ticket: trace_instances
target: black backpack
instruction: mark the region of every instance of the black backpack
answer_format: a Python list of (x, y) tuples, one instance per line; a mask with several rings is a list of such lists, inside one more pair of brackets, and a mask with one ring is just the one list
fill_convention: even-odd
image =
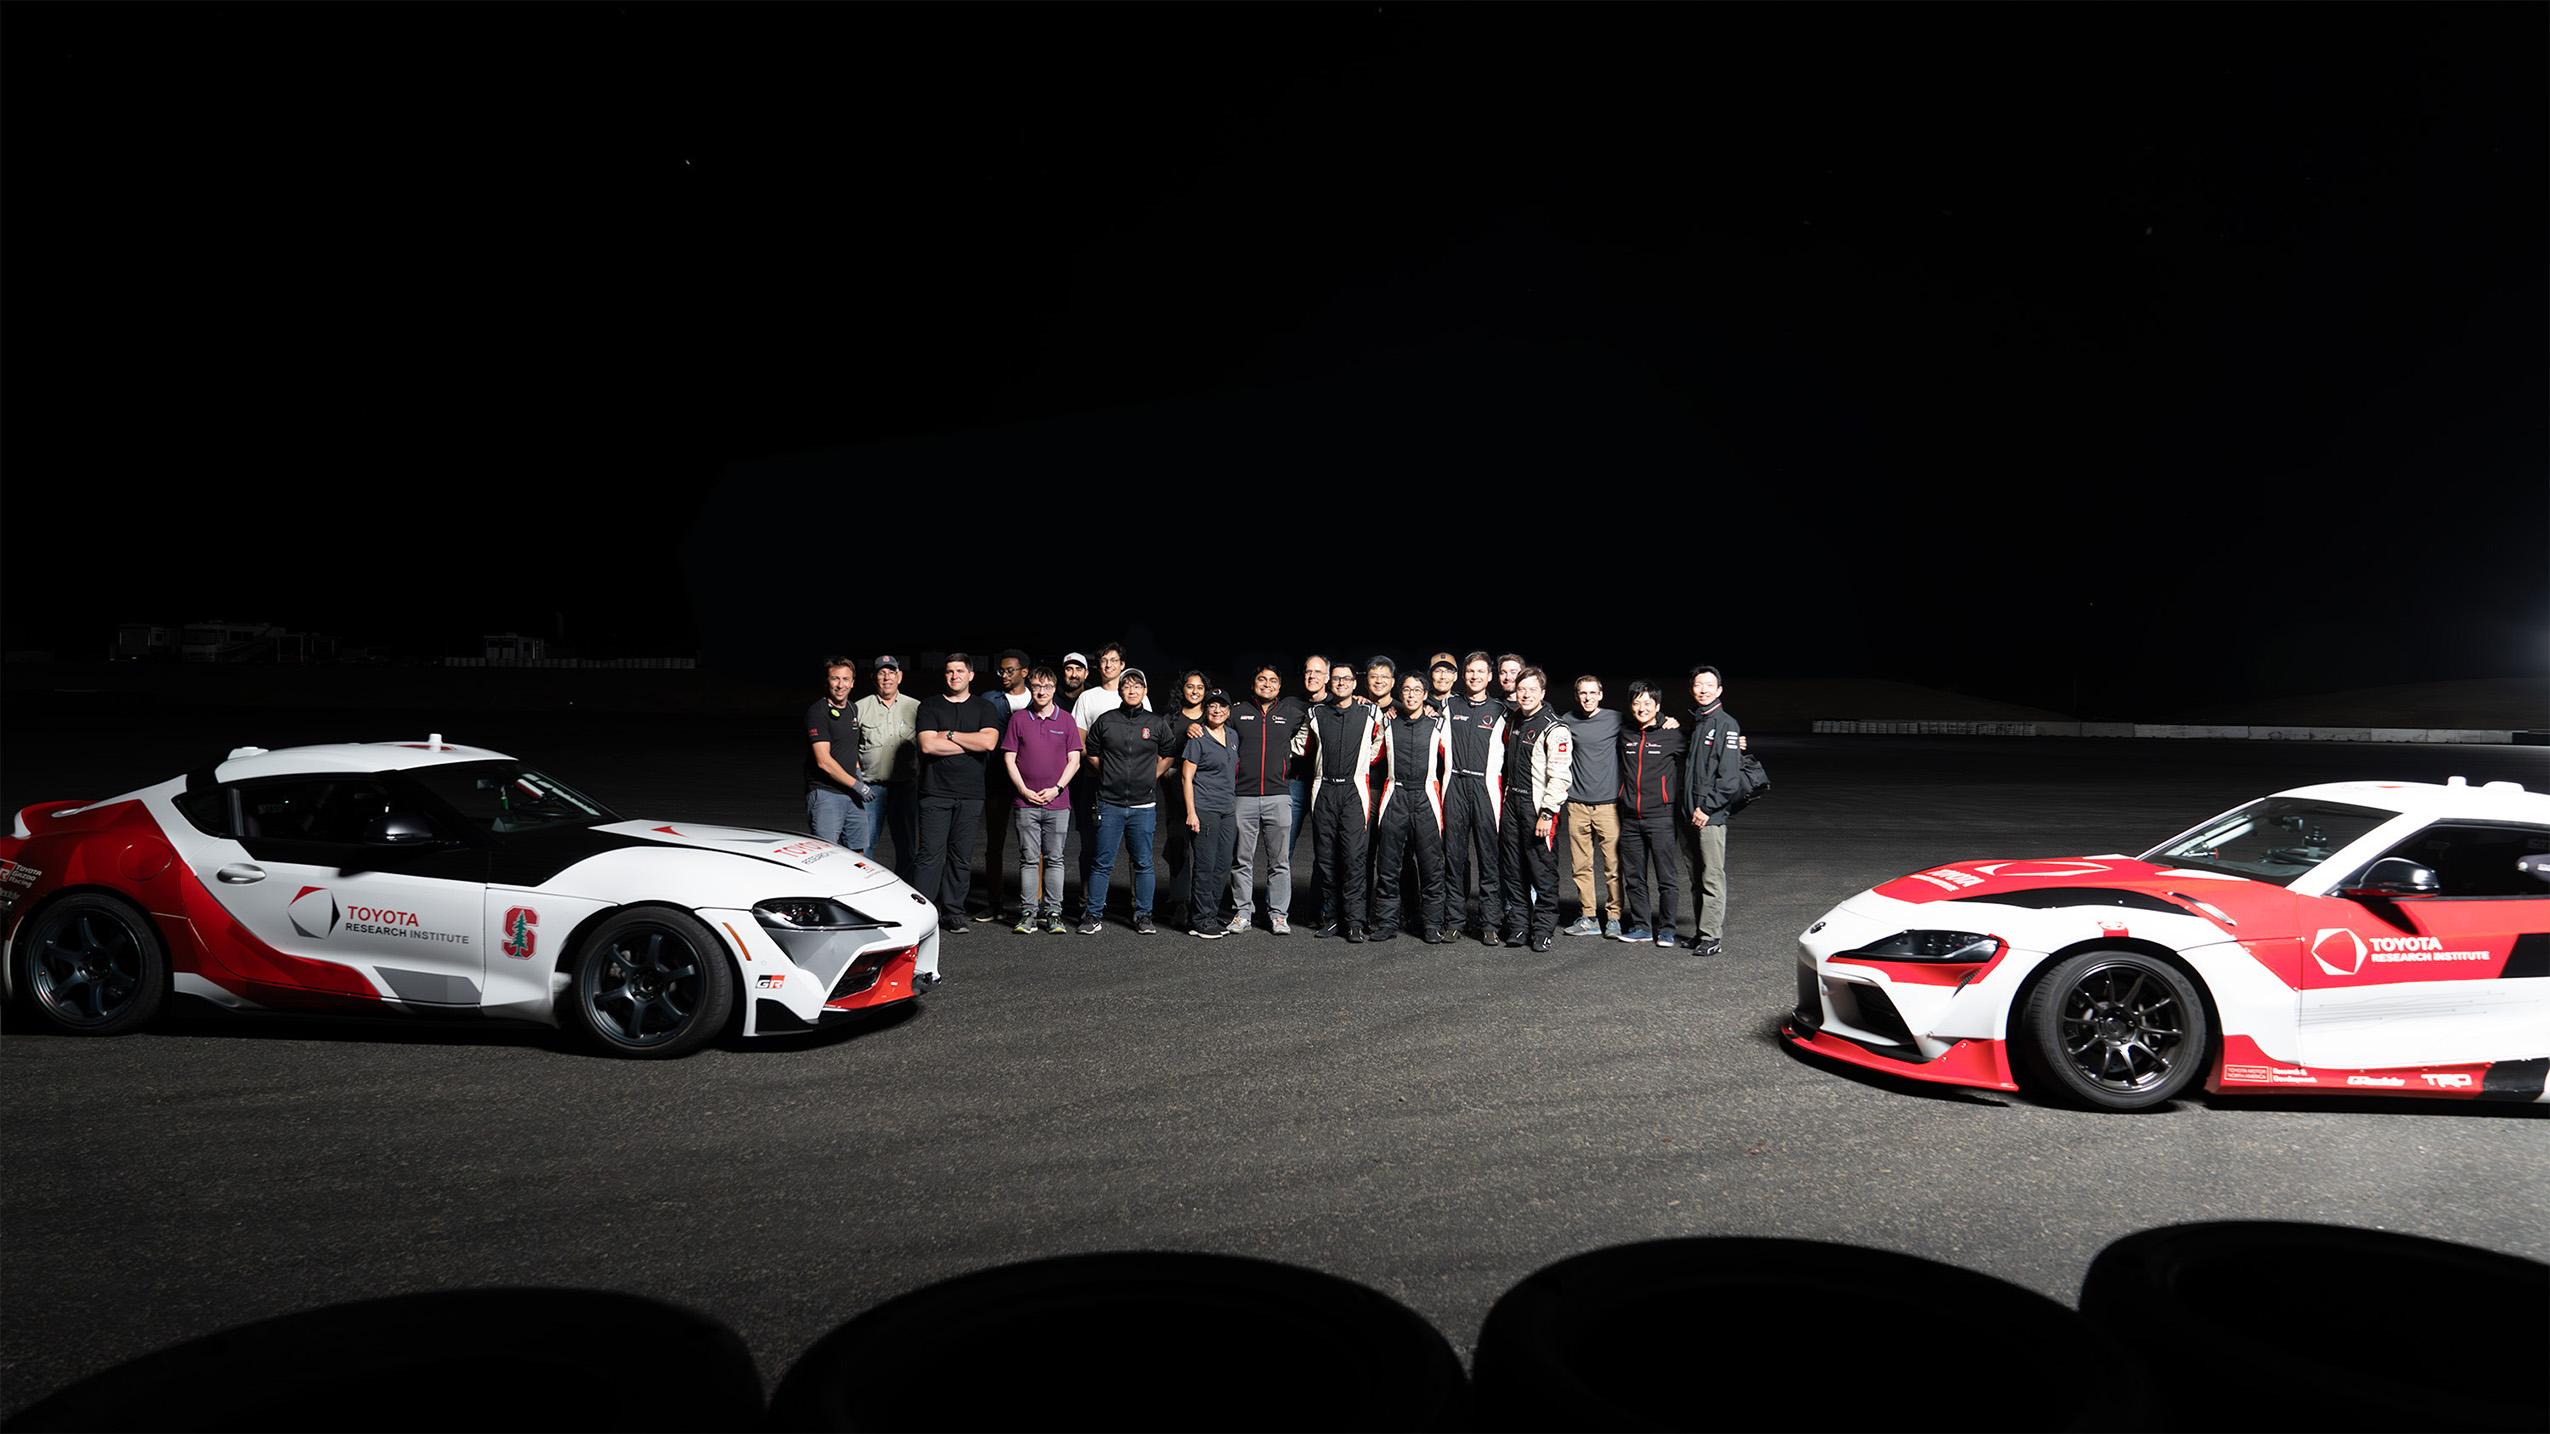
[(1770, 785), (1766, 770), (1760, 760), (1748, 751), (1741, 751), (1739, 768), (1735, 776), (1735, 795), (1728, 808), (1730, 813), (1740, 811), (1768, 794)]

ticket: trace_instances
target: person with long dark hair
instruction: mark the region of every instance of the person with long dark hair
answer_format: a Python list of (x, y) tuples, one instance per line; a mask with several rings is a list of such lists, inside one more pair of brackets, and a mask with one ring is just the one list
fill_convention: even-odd
[(1229, 932), (1220, 915), (1220, 893), (1230, 879), (1236, 838), (1236, 747), (1229, 726), (1232, 702), (1227, 692), (1211, 688), (1202, 703), (1202, 720), (1198, 733), (1185, 741), (1180, 767), (1186, 829), (1190, 833), (1188, 909), (1190, 934), (1203, 939), (1218, 939)]

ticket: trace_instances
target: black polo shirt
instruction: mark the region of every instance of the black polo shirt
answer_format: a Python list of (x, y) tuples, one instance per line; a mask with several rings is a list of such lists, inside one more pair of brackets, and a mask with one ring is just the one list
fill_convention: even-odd
[(815, 760), (813, 745), (820, 743), (830, 743), (833, 760), (842, 770), (856, 774), (861, 740), (859, 725), (850, 705), (835, 707), (827, 699), (817, 699), (808, 709), (805, 718), (806, 753), (803, 765), (805, 789), (846, 793), (851, 790), (825, 772)]

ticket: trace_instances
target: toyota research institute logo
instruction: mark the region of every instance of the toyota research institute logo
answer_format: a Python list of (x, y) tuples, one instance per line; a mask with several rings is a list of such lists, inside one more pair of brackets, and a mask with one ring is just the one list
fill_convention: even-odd
[(305, 938), (323, 940), (331, 935), (341, 919), (341, 911), (331, 892), (324, 887), (303, 887), (288, 905), (287, 916), (294, 929)]
[(2350, 976), (2358, 973), (2365, 961), (2368, 948), (2363, 938), (2353, 930), (2342, 928), (2324, 928), (2319, 931), (2312, 944), (2311, 955), (2325, 973), (2335, 976)]

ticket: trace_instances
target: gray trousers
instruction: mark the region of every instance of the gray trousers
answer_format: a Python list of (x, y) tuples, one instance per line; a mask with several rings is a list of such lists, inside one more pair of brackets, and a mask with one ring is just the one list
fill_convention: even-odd
[(1702, 938), (1723, 939), (1727, 894), (1726, 862), (1729, 827), (1718, 819), (1699, 829), (1688, 826), (1688, 818), (1681, 818), (1682, 847), (1691, 869), (1691, 879), (1687, 884), (1695, 919), (1691, 929)]
[(1267, 854), (1267, 904), (1270, 914), (1288, 915), (1291, 896), (1290, 859), (1292, 853), (1294, 812), (1290, 793), (1238, 798), (1235, 864), (1230, 882), (1236, 922), (1249, 925), (1254, 912), (1255, 860), (1262, 845)]
[(1064, 908), (1064, 869), (1066, 842), (1072, 821), (1069, 808), (1024, 807), (1015, 809), (1013, 824), (1017, 835), (1020, 854), (1019, 876), (1021, 912), (1059, 918)]

